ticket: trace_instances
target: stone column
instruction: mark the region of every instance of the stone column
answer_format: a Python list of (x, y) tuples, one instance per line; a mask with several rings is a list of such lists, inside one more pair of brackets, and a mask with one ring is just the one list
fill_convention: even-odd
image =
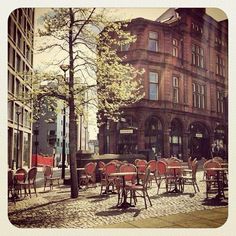
[(190, 151), (188, 147), (189, 132), (184, 132), (183, 135), (182, 146), (183, 144), (183, 161), (187, 161), (187, 160), (189, 156)]
[(165, 128), (163, 135), (164, 134), (163, 140), (164, 146), (163, 154), (164, 156), (162, 157), (166, 158), (170, 157), (170, 150), (169, 135), (169, 128)]

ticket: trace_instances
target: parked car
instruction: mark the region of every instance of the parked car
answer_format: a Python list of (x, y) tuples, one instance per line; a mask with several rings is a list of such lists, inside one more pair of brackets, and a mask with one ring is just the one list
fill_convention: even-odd
[[(60, 168), (62, 168), (62, 162), (59, 162), (57, 167)], [(68, 164), (69, 163), (65, 162), (65, 168), (68, 168)]]

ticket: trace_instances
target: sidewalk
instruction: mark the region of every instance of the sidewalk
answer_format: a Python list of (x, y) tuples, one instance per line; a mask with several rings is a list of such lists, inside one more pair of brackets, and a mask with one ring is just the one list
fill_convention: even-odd
[(97, 228), (216, 228), (220, 227), (227, 221), (228, 211), (228, 207), (223, 207), (221, 208), (217, 208), (209, 210), (201, 210), (195, 211), (188, 213), (181, 213), (160, 217), (156, 217), (139, 220), (136, 221), (124, 222), (116, 224), (106, 225), (100, 226)]

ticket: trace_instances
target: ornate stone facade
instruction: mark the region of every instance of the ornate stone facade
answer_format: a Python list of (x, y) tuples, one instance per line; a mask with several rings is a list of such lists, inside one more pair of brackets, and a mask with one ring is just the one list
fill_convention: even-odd
[(99, 131), (99, 149), (101, 154), (108, 153), (136, 153), (146, 150), (152, 150), (156, 157), (167, 157), (174, 155), (186, 160), (189, 155), (199, 158), (204, 157), (208, 159), (211, 155), (211, 144), (215, 142), (227, 149), (227, 117), (228, 77), (228, 20), (218, 22), (206, 14), (204, 9), (179, 8), (161, 16), (155, 21), (138, 18), (134, 19), (129, 23), (128, 30), (137, 36), (136, 42), (118, 53), (128, 56), (125, 61), (139, 68), (144, 68), (143, 82), (145, 97), (139, 102), (129, 107), (124, 109), (124, 116), (119, 123), (115, 123), (107, 121), (107, 125), (103, 125)]

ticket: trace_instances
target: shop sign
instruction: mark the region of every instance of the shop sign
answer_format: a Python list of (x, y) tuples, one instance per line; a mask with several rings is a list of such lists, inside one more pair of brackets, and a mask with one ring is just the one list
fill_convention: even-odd
[(133, 134), (133, 129), (121, 129), (120, 132), (120, 134)]
[(195, 137), (196, 136), (198, 138), (202, 138), (203, 136), (204, 135), (200, 133), (196, 133)]

